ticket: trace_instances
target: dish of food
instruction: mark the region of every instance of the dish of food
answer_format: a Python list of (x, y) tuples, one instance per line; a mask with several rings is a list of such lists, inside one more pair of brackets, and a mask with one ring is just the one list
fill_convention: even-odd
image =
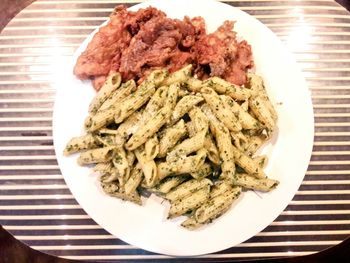
[[(154, 252), (175, 255), (195, 255), (214, 252), (240, 243), (262, 230), (280, 214), (296, 192), (304, 176), (311, 154), (313, 139), (313, 119), (311, 99), (304, 81), (293, 60), (273, 34), (256, 20), (239, 10), (214, 1), (203, 1), (200, 6), (194, 2), (176, 1), (176, 9), (172, 8), (173, 1), (151, 1), (132, 7), (134, 11), (151, 5), (166, 13), (168, 17), (190, 21), (199, 16), (203, 18), (207, 26), (207, 36), (198, 30), (191, 45), (185, 48), (173, 44), (173, 51), (191, 54), (179, 64), (171, 53), (159, 66), (159, 60), (138, 61), (130, 70), (121, 67), (136, 47), (137, 37), (125, 45), (125, 54), (108, 56), (102, 60), (108, 67), (107, 72), (99, 72), (102, 63), (89, 72), (84, 68), (93, 57), (83, 53), (96, 31), (84, 43), (77, 52), (69, 71), (65, 72), (67, 79), (59, 83), (54, 113), (54, 143), (59, 164), (67, 184), (80, 204), (94, 220), (108, 231), (127, 242)], [(203, 53), (197, 51), (201, 38), (214, 38), (212, 33), (227, 20), (236, 21), (234, 28), (240, 40), (231, 47), (244, 43), (241, 48), (245, 52), (241, 63), (232, 62), (225, 52), (221, 60), (201, 60)], [(72, 73), (74, 66), (78, 62), (74, 72), (81, 78), (93, 78), (95, 87), (105, 94), (109, 82), (122, 82), (121, 86), (110, 93), (111, 97), (127, 86), (131, 92), (118, 102), (121, 106), (111, 117), (95, 118), (99, 110), (110, 99), (98, 94), (90, 105), (95, 94), (90, 81), (80, 82)], [(80, 164), (99, 163), (95, 169), (103, 174), (102, 178), (89, 167), (80, 167), (77, 163), (77, 156), (65, 157), (62, 152), (70, 153), (82, 149), (74, 145), (84, 145), (87, 138), (100, 152), (96, 154), (95, 149), (86, 149), (79, 158)], [(124, 126), (133, 115), (140, 118), (144, 125), (136, 125), (131, 133), (121, 139), (123, 147), (115, 147), (119, 127)], [(246, 136), (270, 138), (269, 142), (255, 155), (256, 148), (248, 149), (243, 140)], [(155, 73), (164, 73), (163, 79), (153, 84), (152, 91), (139, 102), (135, 97), (154, 80)], [(225, 86), (248, 90), (250, 94), (246, 99), (238, 99), (234, 92), (229, 93)], [(91, 115), (85, 121), (88, 137), (76, 138), (67, 145), (70, 138), (85, 134), (83, 125), (89, 107)], [(167, 130), (185, 130), (177, 141), (167, 134)], [(270, 192), (257, 194), (252, 190), (239, 195), (242, 189), (271, 190), (279, 183), (278, 187)], [(107, 195), (102, 189), (109, 194), (143, 203), (143, 207)], [(143, 190), (164, 195), (152, 194), (141, 198), (135, 190)], [(242, 77), (232, 78), (232, 73), (243, 72)], [(116, 172), (103, 172), (106, 164)], [(263, 155), (267, 156), (269, 161), (264, 171), (265, 159)], [(257, 74), (245, 73), (252, 67)], [(88, 58), (80, 64), (78, 58)], [(211, 224), (205, 224), (222, 215)], [(210, 145), (215, 147), (213, 151), (208, 150)], [(172, 203), (164, 202), (164, 196)], [(263, 77), (266, 89), (259, 75)], [(212, 242), (205, 242), (209, 236)], [(227, 66), (235, 70), (228, 71)], [(248, 114), (243, 118), (239, 114)], [(250, 55), (250, 44), (253, 59)]]
[(170, 74), (165, 70), (153, 70), (138, 87), (132, 79), (121, 84), (121, 73), (111, 73), (90, 104), (90, 113), (85, 122), (86, 135), (72, 138), (67, 144), (64, 151), (66, 156), (82, 151), (77, 161), (81, 165), (95, 164), (93, 170), (100, 174), (101, 187), (108, 195), (143, 205), (139, 192), (155, 193), (171, 202), (168, 218), (173, 218), (187, 214), (189, 218), (180, 225), (190, 229), (195, 229), (211, 222), (224, 213), (241, 194), (242, 188), (267, 192), (275, 188), (279, 182), (266, 177), (263, 170), (267, 163), (267, 157), (255, 155), (260, 146), (272, 136), (277, 118), (277, 114), (265, 90), (262, 79), (257, 75), (249, 74), (249, 87), (236, 86), (218, 77), (212, 77), (202, 81), (192, 76), (192, 64)]

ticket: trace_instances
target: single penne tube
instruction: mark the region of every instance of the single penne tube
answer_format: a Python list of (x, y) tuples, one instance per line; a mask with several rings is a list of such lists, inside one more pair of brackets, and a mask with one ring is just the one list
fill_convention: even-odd
[(159, 87), (163, 82), (165, 78), (169, 75), (167, 71), (163, 69), (156, 69), (158, 70), (153, 70), (147, 77), (140, 85), (141, 88), (144, 85), (148, 85), (148, 83), (152, 83), (154, 86)]
[(205, 178), (197, 180), (198, 179), (192, 179), (181, 184), (165, 195), (165, 198), (170, 201), (173, 202), (176, 200), (178, 200), (190, 195), (195, 191), (208, 186), (211, 186), (212, 184), (211, 180)]
[(158, 182), (157, 167), (154, 161), (155, 160), (148, 160), (145, 151), (144, 146), (137, 148), (134, 152), (140, 166), (143, 172), (144, 176), (144, 183), (147, 188), (151, 188), (152, 187)]
[(90, 115), (86, 117), (84, 121), (84, 128), (87, 132), (89, 130), (92, 124), (92, 115)]
[(196, 130), (193, 122), (191, 121), (190, 121), (185, 124), (187, 132), (190, 138), (191, 137), (192, 137), (196, 135)]
[[(159, 87), (150, 99), (145, 108), (143, 115), (143, 119), (145, 119), (145, 117), (149, 117), (148, 118), (157, 112), (160, 108), (164, 106), (166, 100), (168, 87), (166, 86), (161, 86), (163, 87)], [(145, 123), (148, 120), (144, 120)]]
[(159, 130), (168, 120), (170, 118), (171, 112), (176, 102), (178, 91), (178, 85), (171, 85), (168, 90), (167, 99), (165, 106), (160, 109), (154, 116), (150, 118), (146, 124), (138, 128), (137, 130), (131, 137), (125, 145), (126, 149), (133, 150), (143, 144)]
[(185, 85), (187, 89), (193, 92), (200, 92), (201, 89), (203, 84), (201, 80), (200, 80), (196, 78), (192, 77), (190, 78), (186, 81), (186, 85)]
[(179, 95), (178, 93), (179, 98), (180, 98), (190, 95), (190, 93), (187, 89), (181, 88), (179, 90)]
[(218, 119), (215, 115), (211, 109), (208, 104), (203, 104), (201, 107), (202, 112), (205, 114), (209, 121), (209, 127), (211, 132), (215, 137), (216, 135), (216, 131), (217, 127), (219, 127), (223, 126), (223, 123), (219, 120)]
[(254, 118), (237, 103), (232, 98), (225, 95), (221, 95), (220, 98), (221, 99), (229, 105), (231, 109), (237, 116), (238, 120), (240, 123), (243, 129), (258, 129), (260, 126), (259, 122)]
[(131, 94), (121, 101), (116, 105), (114, 105), (115, 112), (114, 119), (115, 123), (120, 123), (138, 109), (146, 103), (156, 91), (156, 87), (162, 82), (167, 74), (167, 72), (163, 70), (155, 70), (150, 73), (148, 77), (141, 83), (135, 92)]
[(114, 182), (118, 181), (119, 185), (120, 186), (124, 185), (125, 181), (123, 177), (120, 176), (117, 170), (113, 165), (109, 172), (106, 173), (101, 176), (101, 182), (109, 184), (110, 183), (116, 183)]
[(140, 88), (120, 102), (116, 107), (115, 105), (114, 114), (114, 119), (115, 123), (120, 123), (122, 122), (133, 113), (136, 111), (147, 102), (154, 93), (156, 90), (153, 84), (151, 82), (149, 85), (144, 87), (144, 89), (140, 89)]
[(184, 175), (182, 176), (178, 176), (168, 177), (161, 181), (157, 186), (152, 189), (152, 191), (163, 194), (167, 194), (169, 192), (174, 188), (182, 183), (187, 179), (188, 179), (188, 176)]
[(231, 136), (227, 128), (223, 126), (219, 126), (216, 130), (216, 135), (215, 135), (221, 161), (222, 161), (221, 168), (222, 172), (220, 176), (221, 179), (224, 179), (232, 181), (233, 177), (235, 173), (235, 162), (233, 150), (234, 150), (231, 140)]
[(185, 123), (182, 119), (174, 125), (166, 128), (162, 133), (159, 142), (159, 152), (157, 156), (158, 157), (165, 157), (168, 151), (174, 147), (181, 138), (185, 135), (187, 131), (186, 130)]
[(203, 205), (197, 209), (194, 215), (195, 218), (198, 223), (205, 223), (209, 221), (218, 217), (230, 207), (235, 199), (237, 199), (241, 192), (241, 188), (239, 187), (235, 187), (230, 190), (223, 193), (213, 198), (211, 198)]
[(170, 125), (177, 122), (184, 114), (188, 113), (191, 108), (200, 102), (204, 100), (203, 99), (201, 96), (195, 95), (187, 95), (189, 96), (185, 96), (179, 100), (179, 101), (176, 105), (171, 117)]
[(120, 190), (120, 186), (119, 186), (117, 181), (110, 181), (107, 176), (102, 176), (100, 179), (100, 184), (104, 192), (109, 195), (113, 193), (118, 192)]
[(124, 181), (126, 181), (130, 174), (130, 169), (128, 161), (126, 157), (126, 153), (123, 147), (116, 147), (114, 150), (114, 157), (112, 158), (112, 162), (114, 166), (115, 167), (119, 177), (123, 177), (124, 179)]
[(263, 81), (262, 77), (253, 73), (247, 73), (248, 83), (249, 89), (251, 90), (252, 94), (252, 96), (262, 95), (267, 96)]
[(136, 131), (139, 127), (140, 121), (142, 118), (142, 113), (137, 111), (138, 112), (135, 112), (127, 118), (124, 122), (120, 124), (116, 131), (118, 135), (119, 135), (124, 139), (125, 139), (130, 135), (136, 132)]
[(174, 83), (184, 83), (191, 77), (192, 65), (190, 64), (184, 67), (179, 70), (172, 73), (167, 76), (162, 83), (164, 85), (170, 85)]
[(210, 184), (198, 190), (193, 192), (190, 196), (187, 196), (181, 199), (178, 199), (171, 203), (171, 206), (169, 211), (168, 218), (174, 218), (184, 214), (197, 208), (207, 201), (209, 197), (210, 188)]
[(203, 86), (206, 86), (214, 89), (217, 93), (222, 94), (224, 94), (236, 100), (242, 101), (246, 100), (250, 97), (252, 92), (248, 89), (243, 87), (238, 86), (218, 77), (211, 77), (203, 82)]
[(100, 144), (96, 139), (96, 138), (94, 135), (90, 134), (85, 134), (87, 135), (77, 137), (73, 137), (67, 144), (64, 150), (64, 155), (66, 156), (83, 150), (95, 148), (99, 146)]
[(259, 191), (266, 192), (270, 191), (275, 188), (276, 188), (279, 183), (279, 181), (277, 180), (266, 178), (257, 179), (247, 174), (241, 174), (237, 173), (235, 176), (234, 184), (245, 188)]
[(190, 217), (181, 223), (181, 226), (189, 230), (194, 230), (199, 228), (200, 227), (204, 225), (202, 223), (198, 223), (194, 217), (195, 216), (192, 216)]
[(128, 195), (136, 191), (137, 188), (140, 184), (143, 178), (143, 173), (141, 168), (139, 165), (135, 165), (137, 166), (134, 166), (130, 173), (130, 177), (129, 178), (126, 182), (124, 186), (125, 195), (126, 194)]
[(268, 110), (270, 112), (271, 116), (275, 123), (277, 120), (277, 113), (270, 100), (264, 85), (262, 77), (259, 76), (255, 74), (249, 73), (248, 74), (248, 83), (250, 87), (251, 90), (253, 91), (254, 97), (259, 97), (263, 102), (264, 100), (264, 105)]
[(262, 169), (264, 169), (266, 166), (268, 162), (268, 157), (265, 155), (260, 155), (262, 156), (258, 156), (254, 158), (253, 159), (255, 163), (257, 163), (258, 166)]
[(115, 104), (122, 100), (136, 90), (136, 84), (134, 80), (129, 80), (121, 85), (119, 88), (106, 99), (98, 110), (103, 110), (107, 109), (111, 107)]
[(187, 139), (186, 139), (174, 147), (172, 151), (168, 153), (167, 157), (167, 161), (170, 162), (177, 159), (188, 155), (193, 152), (195, 152), (203, 148), (207, 131), (208, 130), (202, 130), (192, 137)]
[(210, 197), (210, 198), (214, 198), (225, 193), (225, 192), (233, 190), (232, 189), (232, 183), (229, 182), (225, 180), (222, 180), (218, 182), (211, 188)]
[(90, 126), (86, 127), (89, 132), (93, 132), (113, 122), (115, 111), (113, 108), (107, 108), (109, 109), (99, 111), (94, 115), (91, 118)]
[(198, 132), (202, 130), (207, 130), (209, 126), (209, 121), (205, 114), (201, 111), (201, 109), (195, 106), (188, 112), (188, 114), (193, 124), (193, 127), (196, 132)]
[(158, 175), (159, 179), (161, 180), (166, 177), (170, 175), (174, 175), (191, 173), (196, 171), (198, 168), (204, 164), (207, 154), (206, 150), (202, 149), (198, 151), (196, 155), (189, 156), (185, 158), (181, 158), (176, 161), (172, 162), (171, 163), (167, 162), (158, 163), (157, 167)]
[(245, 170), (245, 172), (257, 178), (266, 178), (266, 176), (263, 170), (253, 159), (243, 152), (239, 151), (236, 147), (232, 146), (232, 152), (234, 156), (234, 160), (239, 166)]
[(155, 159), (159, 152), (159, 143), (158, 139), (156, 135), (154, 135), (154, 136), (147, 140), (145, 144), (145, 149), (146, 157), (148, 160), (152, 160)]
[(275, 120), (269, 109), (266, 105), (266, 102), (260, 97), (256, 97), (249, 99), (249, 105), (251, 110), (261, 123), (266, 126), (269, 130), (273, 130), (275, 126)]
[(119, 192), (118, 190), (118, 192), (114, 192), (108, 193), (107, 194), (113, 197), (116, 197), (124, 201), (129, 201), (134, 203), (138, 205), (142, 205), (142, 201), (140, 196), (137, 191), (132, 192), (134, 193), (128, 194), (127, 194), (123, 191)]
[[(209, 121), (207, 117), (202, 111), (202, 110), (195, 106), (192, 109), (189, 113), (189, 116), (191, 120), (192, 121), (185, 124), (191, 124), (191, 129), (194, 131), (190, 131), (190, 129), (188, 125), (187, 127), (188, 131), (191, 137), (194, 136), (190, 134), (194, 134), (204, 129), (208, 129), (208, 125)], [(204, 147), (207, 151), (208, 153), (208, 157), (214, 164), (219, 165), (220, 161), (219, 152), (210, 134), (208, 133), (207, 132), (204, 143)]]
[(126, 151), (126, 157), (129, 167), (132, 167), (135, 161), (136, 157), (134, 153), (135, 152), (130, 151)]
[(201, 89), (202, 94), (206, 102), (209, 106), (212, 111), (219, 120), (231, 131), (236, 132), (241, 130), (242, 128), (241, 124), (239, 123), (237, 118), (230, 108), (230, 107), (226, 102), (221, 100), (219, 96), (213, 89), (208, 87), (205, 87)]
[(106, 146), (115, 146), (115, 135), (111, 134), (107, 134), (103, 136), (97, 135), (96, 136), (96, 140), (98, 140), (101, 145)]
[(93, 113), (97, 112), (100, 107), (111, 95), (116, 90), (117, 90), (120, 85), (121, 81), (121, 77), (120, 73), (113, 73), (109, 75), (108, 76), (105, 82), (95, 96), (89, 106), (89, 113)]
[(101, 163), (97, 163), (94, 167), (93, 169), (95, 172), (99, 172), (101, 174), (111, 173), (111, 170), (113, 166), (113, 163), (111, 162), (105, 162)]
[(247, 146), (248, 140), (249, 138), (245, 136), (242, 132), (235, 132), (237, 133), (231, 132), (230, 135), (231, 133), (232, 140), (234, 144), (237, 148), (238, 149), (243, 152), (245, 151), (248, 145)]
[(259, 97), (260, 99), (264, 101), (265, 105), (269, 111), (271, 115), (275, 122), (277, 119), (277, 113), (272, 104), (270, 100), (264, 85), (262, 77), (259, 76), (255, 74), (249, 73), (248, 76), (248, 83), (250, 87), (254, 94), (254, 97)]
[(249, 109), (249, 103), (247, 99), (246, 101), (245, 101), (240, 105), (243, 110), (248, 111)]
[(89, 150), (85, 152), (81, 153), (78, 159), (78, 164), (81, 165), (94, 163), (107, 162), (111, 160), (113, 158), (114, 154), (114, 147), (102, 147), (104, 148), (100, 148)]
[(210, 164), (208, 163), (204, 163), (203, 165), (199, 167), (197, 171), (190, 173), (191, 176), (196, 179), (200, 179), (204, 178), (208, 176), (212, 173), (212, 168)]
[(170, 116), (171, 112), (171, 108), (169, 107), (163, 107), (158, 111), (156, 115), (151, 118), (146, 124), (138, 128), (136, 132), (130, 138), (125, 145), (126, 149), (131, 150), (133, 150), (137, 148), (143, 144), (159, 130), (167, 121)]
[(204, 148), (207, 150), (207, 154), (210, 161), (217, 165), (219, 165), (221, 162), (220, 158), (219, 151), (211, 135), (207, 133), (204, 144)]
[(246, 147), (245, 151), (248, 156), (253, 156), (260, 147), (264, 144), (265, 140), (260, 136), (251, 136), (246, 143)]

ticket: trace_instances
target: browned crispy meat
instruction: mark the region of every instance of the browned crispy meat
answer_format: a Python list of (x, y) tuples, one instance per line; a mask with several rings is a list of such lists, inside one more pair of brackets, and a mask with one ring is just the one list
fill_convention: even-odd
[(106, 76), (112, 68), (118, 68), (119, 66), (121, 54), (129, 45), (132, 38), (140, 29), (141, 26), (153, 17), (165, 17), (164, 13), (152, 7), (133, 12), (127, 11), (125, 6), (117, 6), (113, 13), (111, 14), (110, 19), (107, 25), (100, 28), (88, 45), (86, 50), (80, 55), (74, 68), (74, 73), (79, 79), (93, 78), (99, 76)]
[(253, 66), (251, 47), (246, 41), (238, 42), (236, 38), (236, 34), (233, 30), (233, 22), (227, 21), (212, 34), (206, 34), (204, 19), (200, 17), (190, 18), (186, 17), (182, 20), (167, 18), (163, 12), (151, 7), (134, 12), (129, 11), (123, 6), (117, 6), (108, 24), (100, 29), (89, 44), (87, 48), (78, 59), (74, 69), (74, 74), (83, 79), (89, 78), (93, 80), (93, 84), (96, 89), (100, 88), (110, 71), (117, 71), (121, 73), (124, 80), (134, 79), (141, 82), (154, 68), (166, 68), (171, 72), (175, 71), (190, 63), (194, 65), (196, 75), (202, 79), (212, 76), (218, 76), (238, 85), (246, 84), (246, 71)]
[[(246, 80), (246, 70), (254, 65), (253, 64), (252, 55), (250, 47), (245, 40), (237, 44), (236, 34), (233, 30), (234, 23), (231, 21), (225, 21), (223, 25), (218, 28), (215, 32), (211, 34), (204, 35), (195, 43), (194, 52), (196, 54), (199, 67), (197, 70), (197, 74), (202, 78), (208, 77), (208, 75), (221, 77), (235, 84), (240, 85), (245, 84)], [(210, 72), (206, 72), (207, 71), (208, 66)]]
[(202, 27), (197, 29), (192, 23), (190, 19), (187, 16), (183, 21), (176, 19), (172, 19), (164, 17), (154, 17), (147, 22), (132, 39), (128, 48), (126, 48), (122, 54), (119, 71), (121, 72), (124, 79), (129, 79), (134, 78), (138, 79), (143, 77), (144, 72), (143, 68), (160, 68), (164, 67), (168, 68), (170, 72), (178, 69), (185, 65), (194, 61), (194, 56), (189, 51), (199, 37), (199, 35), (205, 32)]

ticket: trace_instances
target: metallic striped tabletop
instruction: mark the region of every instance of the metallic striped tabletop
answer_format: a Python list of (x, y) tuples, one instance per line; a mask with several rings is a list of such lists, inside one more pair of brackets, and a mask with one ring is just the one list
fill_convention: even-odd
[[(65, 184), (56, 160), (52, 139), (52, 113), (55, 94), (52, 77), (56, 72), (55, 64), (70, 57), (87, 36), (106, 19), (117, 3), (132, 5), (139, 2), (131, 0), (38, 0), (23, 10), (0, 33), (0, 223), (17, 238), (35, 249), (61, 257), (74, 259), (122, 261), (169, 260), (167, 256), (147, 252), (127, 244), (109, 234), (92, 220), (80, 207)], [(316, 252), (339, 243), (350, 235), (350, 14), (333, 0), (292, 0), (288, 1), (274, 0), (241, 0), (227, 2), (256, 17), (273, 31), (293, 53), (303, 72), (312, 94), (315, 117), (315, 136), (312, 158), (304, 180), (294, 198), (282, 214), (263, 231), (242, 244), (220, 252), (191, 259), (197, 261), (245, 259), (304, 255)]]

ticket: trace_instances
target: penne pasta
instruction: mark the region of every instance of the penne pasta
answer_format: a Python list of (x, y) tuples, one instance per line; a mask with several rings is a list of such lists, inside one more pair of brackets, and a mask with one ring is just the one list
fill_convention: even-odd
[(189, 157), (179, 159), (175, 162), (162, 162), (157, 165), (158, 176), (160, 180), (170, 175), (183, 174), (195, 172), (200, 167), (204, 164), (207, 153), (206, 150), (202, 149), (198, 151), (196, 155), (188, 156)]
[(154, 161), (155, 160), (148, 160), (146, 154), (144, 147), (138, 147), (134, 152), (136, 157), (143, 172), (145, 179), (144, 178), (145, 186), (148, 188), (153, 187), (158, 181), (158, 176), (157, 167)]
[(107, 162), (111, 160), (113, 158), (114, 154), (114, 147), (102, 147), (104, 148), (100, 148), (89, 150), (85, 152), (81, 153), (78, 159), (78, 164), (81, 165), (94, 163)]
[(164, 80), (162, 84), (165, 85), (170, 85), (176, 83), (180, 83), (180, 84), (185, 82), (191, 77), (192, 65), (190, 64), (186, 66), (177, 71), (174, 72), (168, 75)]
[(235, 162), (249, 174), (257, 178), (265, 178), (266, 176), (260, 166), (250, 157), (244, 153), (239, 151), (236, 147), (233, 146), (232, 150)]
[(208, 176), (212, 173), (212, 168), (210, 164), (208, 163), (204, 163), (203, 165), (199, 167), (197, 171), (190, 173), (191, 176), (196, 179), (200, 179), (204, 178)]
[(201, 90), (203, 94), (202, 94), (206, 102), (212, 111), (219, 120), (231, 131), (235, 132), (239, 131), (243, 128), (242, 127), (234, 113), (231, 111), (230, 107), (226, 102), (221, 100), (219, 96), (213, 89), (206, 87)]
[(200, 91), (203, 86), (203, 85), (202, 81), (196, 78), (192, 77), (190, 78), (186, 81), (186, 88), (191, 91), (194, 92), (200, 92)]
[(226, 181), (223, 180), (218, 182), (212, 187), (210, 194), (210, 198), (214, 198), (225, 193), (225, 192), (233, 190), (232, 189), (232, 184)]
[(112, 162), (114, 166), (119, 177), (122, 177), (124, 180), (125, 182), (129, 177), (130, 173), (130, 169), (128, 161), (126, 155), (126, 153), (123, 147), (116, 147), (114, 151), (114, 157), (112, 158)]
[(235, 176), (234, 184), (245, 188), (264, 192), (268, 192), (277, 187), (279, 183), (279, 181), (273, 179), (265, 178), (258, 179), (251, 176), (247, 174), (238, 174), (238, 172)]
[(68, 155), (81, 151), (78, 161), (80, 165), (94, 164), (93, 170), (101, 175), (99, 179), (103, 191), (110, 196), (142, 205), (140, 193), (147, 195), (153, 193), (170, 202), (169, 219), (184, 215), (189, 216), (181, 225), (187, 229), (194, 230), (212, 221), (230, 209), (233, 202), (240, 196), (242, 189), (267, 192), (277, 187), (280, 181), (267, 178), (264, 171), (268, 161), (266, 156), (256, 154), (260, 147), (270, 138), (277, 121), (277, 114), (266, 92), (262, 78), (253, 74), (248, 73), (248, 83), (244, 86), (239, 87), (217, 77), (211, 77), (202, 81), (191, 75), (192, 65), (188, 65), (177, 71), (169, 74), (166, 70), (154, 70), (137, 86), (134, 79), (121, 84), (120, 74), (111, 74), (102, 88), (90, 104), (89, 114), (84, 123), (87, 134), (73, 138), (67, 144), (63, 154)]
[(166, 194), (169, 192), (174, 188), (179, 185), (187, 179), (188, 179), (188, 176), (184, 175), (182, 176), (178, 176), (168, 177), (161, 181), (152, 191), (157, 192), (162, 194)]
[(203, 82), (203, 86), (205, 86), (214, 89), (217, 93), (222, 94), (224, 94), (236, 100), (241, 101), (247, 100), (252, 94), (251, 90), (240, 86), (235, 85), (225, 80), (218, 77), (211, 77)]
[(137, 188), (140, 184), (143, 178), (143, 173), (141, 168), (140, 165), (136, 165), (131, 171), (130, 173), (130, 177), (129, 177), (124, 186), (124, 190), (126, 195), (129, 195), (136, 191)]
[(169, 87), (166, 105), (157, 112), (145, 125), (138, 128), (137, 130), (128, 141), (125, 145), (126, 149), (133, 150), (143, 144), (161, 128), (168, 120), (170, 118), (171, 112), (176, 101), (178, 89), (178, 86), (173, 86), (173, 85)]
[(168, 153), (167, 157), (167, 161), (170, 162), (175, 160), (186, 156), (193, 152), (195, 152), (203, 148), (204, 146), (205, 138), (207, 131), (208, 130), (202, 130), (192, 137), (185, 140), (176, 146), (174, 148), (171, 152)]
[(172, 218), (177, 217), (193, 210), (197, 208), (203, 204), (205, 202), (206, 202), (209, 197), (210, 188), (210, 184), (198, 190), (191, 193), (192, 194), (184, 197), (185, 198), (175, 200), (171, 205), (168, 216), (168, 218)]
[(180, 120), (179, 122), (174, 125), (170, 127), (167, 127), (162, 133), (159, 142), (159, 152), (157, 156), (158, 157), (165, 157), (168, 151), (173, 148), (180, 139), (185, 135), (187, 131), (186, 130), (185, 124), (183, 120)]
[(275, 120), (268, 107), (265, 101), (260, 97), (254, 97), (256, 98), (251, 98), (249, 101), (249, 105), (251, 110), (261, 123), (266, 126), (269, 130), (273, 130), (275, 125)]
[(243, 129), (259, 129), (260, 125), (258, 121), (254, 118), (246, 111), (236, 102), (231, 98), (225, 95), (221, 95), (220, 98), (223, 101), (228, 104), (240, 123)]
[(192, 179), (186, 182), (181, 184), (171, 191), (165, 195), (165, 198), (170, 201), (173, 202), (181, 199), (192, 194), (193, 192), (208, 186), (212, 186), (212, 182), (208, 179), (204, 178), (205, 179), (196, 180), (198, 179)]
[(222, 173), (220, 176), (221, 179), (224, 179), (232, 181), (236, 170), (234, 157), (233, 148), (234, 147), (231, 142), (231, 137), (229, 132), (227, 128), (222, 126), (220, 128), (220, 126), (216, 128), (216, 135), (215, 135), (219, 151), (219, 155), (222, 162), (221, 165)]
[(90, 134), (88, 134), (86, 135), (72, 138), (67, 144), (64, 150), (64, 155), (66, 156), (83, 150), (95, 148), (99, 146), (100, 144), (94, 135)]
[(159, 143), (158, 139), (156, 135), (153, 136), (153, 137), (146, 141), (145, 146), (146, 159), (151, 160), (155, 159), (159, 152)]
[(122, 100), (136, 90), (136, 84), (134, 80), (130, 80), (125, 83), (124, 83), (110, 96), (106, 99), (98, 110), (100, 111), (103, 110), (110, 108), (117, 103)]
[(235, 187), (231, 190), (227, 191), (222, 194), (218, 195), (213, 198), (209, 199), (209, 201), (195, 211), (194, 217), (198, 223), (204, 223), (208, 221), (208, 220), (212, 220), (216, 218), (228, 209), (232, 204), (235, 199), (237, 199), (241, 192), (241, 188), (239, 187)]
[(107, 77), (106, 81), (101, 88), (97, 93), (93, 99), (89, 106), (89, 113), (94, 113), (98, 111), (101, 106), (111, 95), (115, 90), (117, 90), (120, 85), (121, 81), (121, 75), (118, 73), (112, 73)]
[(171, 117), (170, 125), (174, 124), (175, 123), (194, 106), (204, 100), (203, 99), (203, 98), (199, 96), (195, 95), (187, 95), (189, 96), (185, 96), (182, 98), (180, 100), (176, 105)]

